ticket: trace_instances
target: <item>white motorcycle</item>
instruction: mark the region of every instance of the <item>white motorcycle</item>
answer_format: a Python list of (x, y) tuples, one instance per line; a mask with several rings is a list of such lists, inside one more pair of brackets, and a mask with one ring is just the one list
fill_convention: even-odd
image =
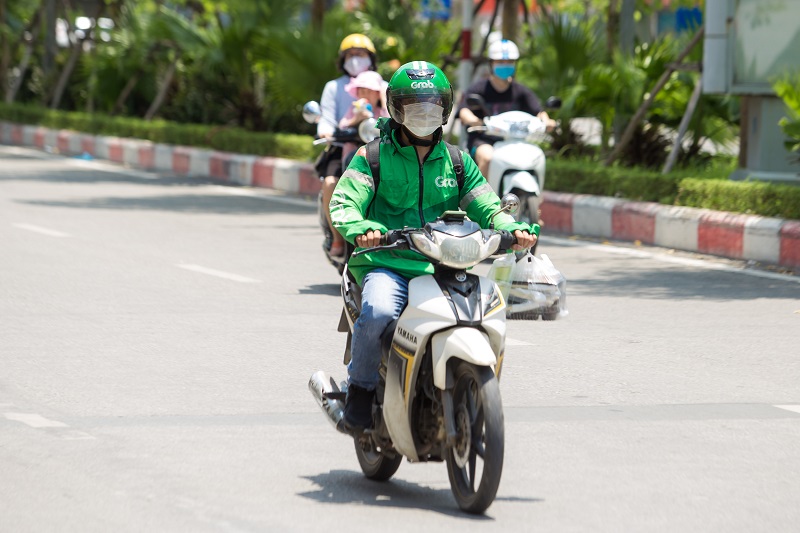
[[(471, 94), (467, 98), (467, 104), (473, 112), (479, 111), (486, 116), (483, 126), (475, 126), (468, 128), (467, 132), (480, 132), (503, 139), (494, 144), (494, 153), (489, 165), (487, 181), (496, 193), (501, 196), (511, 193), (520, 198), (519, 220), (530, 223), (538, 223), (545, 181), (546, 160), (545, 153), (539, 145), (545, 138), (546, 124), (536, 116), (520, 111), (508, 111), (490, 117), (481, 95)], [(546, 108), (558, 108), (562, 104), (558, 98), (552, 97), (547, 100)]]
[[(504, 455), (504, 426), (499, 381), (503, 359), (506, 325), (505, 301), (495, 282), (467, 271), (500, 249), (509, 249), (515, 242), (515, 237), (507, 231), (483, 230), (462, 211), (448, 211), (435, 221), (420, 229), (393, 230), (384, 235), (381, 246), (360, 251), (353, 255), (380, 250), (411, 249), (434, 263), (435, 274), (413, 278), (409, 284), (408, 304), (397, 321), (383, 335), (380, 379), (372, 409), (373, 429), (352, 434), (359, 463), (365, 476), (374, 480), (386, 480), (395, 474), (404, 456), (411, 462), (446, 461), (451, 488), (460, 509), (472, 513), (483, 513), (494, 500), (500, 481)], [(342, 420), (346, 383), (339, 385), (322, 370), (310, 377), (309, 387), (316, 400), (336, 429), (348, 435)], [(346, 269), (342, 279), (344, 307), (338, 331), (349, 332), (344, 364), (350, 362), (349, 348), (353, 325), (360, 312), (360, 288)], [(514, 211), (519, 200), (509, 195), (500, 211)]]

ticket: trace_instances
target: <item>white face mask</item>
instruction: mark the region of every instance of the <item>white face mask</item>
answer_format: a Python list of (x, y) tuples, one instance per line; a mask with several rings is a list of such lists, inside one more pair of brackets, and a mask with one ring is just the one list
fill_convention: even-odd
[(369, 69), (371, 65), (371, 61), (369, 57), (357, 56), (352, 56), (345, 60), (344, 64), (344, 68), (352, 78)]
[(442, 125), (443, 107), (429, 102), (408, 104), (403, 107), (404, 116), (403, 125), (413, 134), (418, 137), (424, 137), (433, 133)]

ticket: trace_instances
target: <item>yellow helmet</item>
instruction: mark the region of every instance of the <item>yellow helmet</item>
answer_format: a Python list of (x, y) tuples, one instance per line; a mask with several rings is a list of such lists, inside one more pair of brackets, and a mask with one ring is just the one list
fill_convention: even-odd
[(377, 52), (371, 40), (366, 35), (355, 33), (347, 36), (342, 41), (339, 50), (340, 53), (352, 48), (360, 48), (365, 49), (374, 54)]

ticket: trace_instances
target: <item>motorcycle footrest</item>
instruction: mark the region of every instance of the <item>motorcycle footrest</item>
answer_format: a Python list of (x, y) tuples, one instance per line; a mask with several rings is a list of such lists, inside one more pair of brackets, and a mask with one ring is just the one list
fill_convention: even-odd
[(346, 397), (346, 392), (324, 392), (322, 397), (330, 400), (334, 400), (345, 401)]

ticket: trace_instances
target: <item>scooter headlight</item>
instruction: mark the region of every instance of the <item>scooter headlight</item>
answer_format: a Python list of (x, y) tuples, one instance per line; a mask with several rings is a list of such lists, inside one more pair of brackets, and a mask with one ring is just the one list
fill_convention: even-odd
[(438, 243), (432, 240), (424, 233), (411, 233), (410, 236), (413, 243), (417, 250), (428, 258), (438, 262), (442, 257), (442, 252)]
[(500, 236), (495, 234), (491, 236), (488, 240), (484, 241), (483, 234), (479, 231), (463, 236), (454, 236), (440, 232), (433, 231), (433, 243), (422, 235), (418, 235), (419, 239), (433, 245), (433, 247), (438, 248), (438, 257), (434, 257), (431, 253), (423, 251), (413, 234), (412, 239), (417, 248), (426, 255), (451, 268), (464, 269), (475, 265), (495, 252), (500, 242)]

